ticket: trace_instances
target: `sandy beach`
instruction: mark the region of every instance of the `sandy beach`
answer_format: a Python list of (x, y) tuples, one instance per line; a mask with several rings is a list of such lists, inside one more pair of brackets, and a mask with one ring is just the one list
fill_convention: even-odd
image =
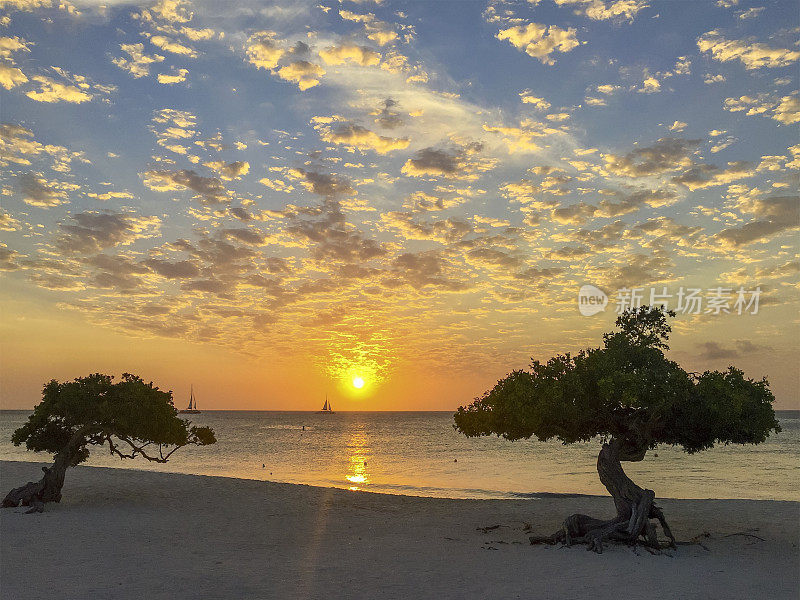
[[(733, 599), (798, 598), (798, 535), (800, 503), (740, 500), (661, 500), (678, 540), (688, 540), (707, 532), (703, 545), (680, 546), (670, 557), (624, 547), (609, 547), (601, 556), (580, 548), (529, 546), (525, 523), (537, 534), (551, 533), (568, 513), (612, 514), (611, 498), (584, 496), (552, 496), (534, 500), (458, 500), (397, 496), (248, 480), (79, 466), (69, 471), (61, 504), (48, 504), (44, 514), (25, 516), (23, 507), (0, 511), (2, 538), (2, 598), (209, 599), (268, 598), (613, 598), (623, 594), (628, 598)], [(40, 463), (1, 462), (3, 491), (39, 476)]]

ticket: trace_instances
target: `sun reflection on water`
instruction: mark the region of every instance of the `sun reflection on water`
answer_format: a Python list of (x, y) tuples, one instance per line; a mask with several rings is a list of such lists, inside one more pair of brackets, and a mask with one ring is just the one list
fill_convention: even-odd
[(361, 489), (364, 484), (369, 484), (370, 478), (367, 470), (368, 464), (368, 460), (371, 456), (371, 449), (369, 445), (369, 441), (363, 424), (359, 424), (357, 430), (351, 433), (347, 445), (347, 457), (348, 461), (347, 472), (345, 478), (350, 484), (349, 489), (353, 491), (357, 491)]

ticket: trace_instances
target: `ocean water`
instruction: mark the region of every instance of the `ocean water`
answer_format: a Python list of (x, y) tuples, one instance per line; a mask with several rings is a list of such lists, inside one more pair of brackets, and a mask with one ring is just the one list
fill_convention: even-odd
[[(87, 464), (92, 465), (257, 479), (398, 494), (461, 498), (533, 498), (542, 493), (606, 494), (594, 468), (600, 441), (568, 446), (531, 440), (512, 442), (497, 438), (467, 438), (453, 430), (451, 412), (341, 412), (330, 415), (301, 412), (206, 411), (191, 417), (193, 422), (215, 428), (218, 443), (208, 447), (187, 447), (175, 453), (169, 463), (160, 466), (141, 459), (127, 460), (112, 457), (102, 448), (95, 448)], [(759, 446), (722, 446), (690, 456), (673, 447), (659, 447), (639, 463), (623, 463), (628, 475), (641, 486), (655, 490), (657, 497), (688, 498), (734, 498), (800, 500), (800, 411), (778, 411), (783, 431)], [(51, 460), (49, 455), (32, 453), (10, 443), (11, 432), (28, 418), (29, 411), (0, 411), (0, 460)]]

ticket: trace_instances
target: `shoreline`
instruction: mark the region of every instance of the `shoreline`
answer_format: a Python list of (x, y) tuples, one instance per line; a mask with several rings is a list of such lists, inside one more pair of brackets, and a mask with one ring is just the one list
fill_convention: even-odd
[[(456, 496), (428, 495), (380, 490), (350, 489), (344, 485), (340, 486), (332, 485), (328, 486), (311, 483), (242, 477), (219, 474), (190, 473), (181, 471), (151, 470), (132, 467), (111, 467), (103, 465), (81, 464), (78, 468), (94, 469), (140, 473), (212, 478), (236, 481), (251, 481), (278, 485), (303, 486), (323, 490), (338, 490), (353, 493), (373, 494), (386, 496), (463, 501), (521, 501), (526, 502), (544, 499), (573, 498), (610, 499), (610, 495), (575, 492), (519, 492), (495, 490), (479, 490), (484, 492), (508, 495), (510, 497), (478, 498)], [(800, 500), (769, 498), (741, 498), (719, 497), (688, 498), (656, 495), (656, 501), (745, 501), (787, 503), (800, 505)], [(0, 465), (7, 463), (29, 465), (36, 465), (37, 480), (41, 466), (49, 466), (52, 462), (38, 461), (29, 461), (0, 458)], [(416, 487), (408, 489), (443, 490), (446, 488)], [(393, 487), (389, 484), (375, 484), (378, 486)], [(460, 488), (453, 488), (453, 491), (464, 491)], [(72, 469), (67, 472), (68, 481)], [(15, 487), (21, 484), (15, 484), (10, 487)], [(139, 464), (148, 464), (140, 461)]]
[[(800, 589), (797, 570), (800, 503), (792, 501), (658, 499), (678, 540), (688, 541), (700, 535), (705, 546), (681, 546), (669, 555), (654, 556), (640, 549), (610, 546), (600, 555), (577, 548), (529, 546), (528, 535), (546, 535), (558, 528), (565, 517), (575, 511), (601, 517), (614, 514), (610, 496), (554, 496), (513, 500), (451, 499), (387, 494), (226, 477), (82, 466), (68, 470), (61, 504), (47, 504), (43, 514), (25, 515), (23, 507), (0, 510), (2, 537), (2, 598), (61, 596), (71, 598), (251, 598), (569, 598), (590, 594), (601, 599), (618, 597), (621, 588), (628, 598), (652, 598), (653, 589), (670, 598), (796, 598)], [(39, 477), (41, 462), (1, 461), (0, 470), (1, 493)]]

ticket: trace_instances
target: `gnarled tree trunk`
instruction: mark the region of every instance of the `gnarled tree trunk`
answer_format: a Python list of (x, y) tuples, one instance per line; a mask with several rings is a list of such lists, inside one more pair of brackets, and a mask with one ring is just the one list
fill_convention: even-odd
[(603, 520), (580, 514), (573, 514), (565, 520), (561, 530), (548, 537), (530, 537), (531, 543), (563, 543), (569, 545), (583, 543), (596, 552), (602, 552), (603, 541), (611, 541), (632, 544), (640, 543), (653, 548), (661, 547), (656, 535), (656, 529), (652, 519), (658, 520), (665, 534), (670, 540), (668, 546), (674, 546), (674, 539), (661, 509), (654, 504), (655, 493), (651, 490), (643, 489), (634, 483), (624, 472), (620, 461), (638, 461), (643, 459), (647, 449), (634, 447), (613, 437), (609, 442), (604, 444), (598, 456), (597, 469), (601, 481), (613, 498), (617, 512), (617, 516), (609, 520)]
[(61, 490), (63, 486), (66, 470), (69, 464), (59, 453), (51, 467), (42, 467), (44, 474), (38, 482), (29, 482), (25, 485), (11, 490), (4, 499), (2, 503), (3, 508), (22, 505), (32, 507), (27, 513), (38, 512), (43, 512), (44, 502), (61, 502)]
[(44, 474), (38, 482), (29, 482), (25, 485), (11, 490), (4, 499), (2, 503), (2, 508), (15, 507), (20, 505), (32, 507), (26, 513), (43, 512), (45, 502), (60, 502), (62, 496), (61, 492), (64, 482), (66, 470), (71, 465), (79, 448), (85, 441), (88, 429), (84, 428), (74, 433), (68, 443), (55, 457), (53, 465), (49, 467), (42, 467)]

